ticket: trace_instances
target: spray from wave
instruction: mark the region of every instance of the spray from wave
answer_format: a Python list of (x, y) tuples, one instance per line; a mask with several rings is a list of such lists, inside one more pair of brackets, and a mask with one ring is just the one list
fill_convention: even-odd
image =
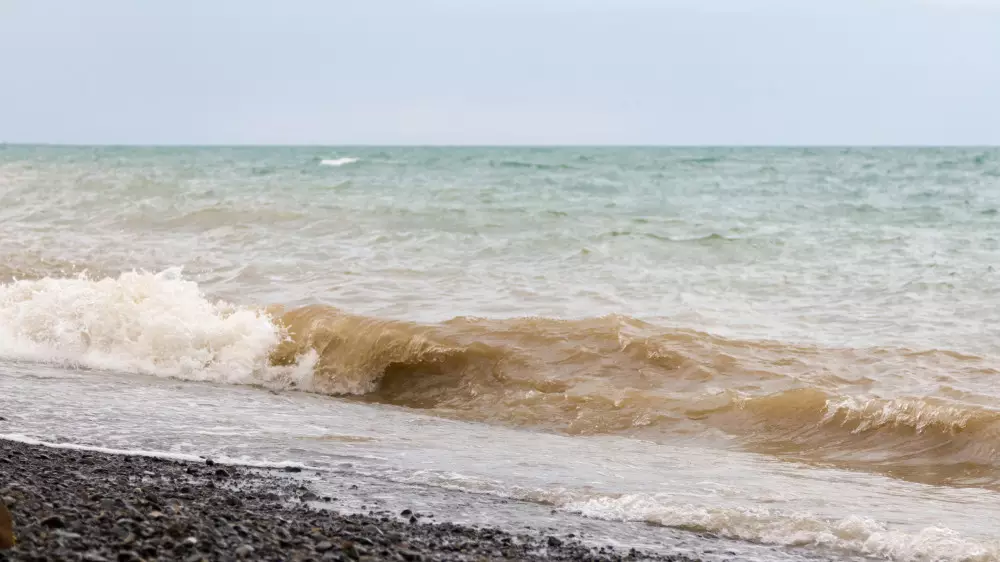
[(325, 159), (321, 160), (320, 165), (327, 166), (338, 167), (355, 163), (359, 161), (359, 158), (349, 157), (340, 157), (342, 158), (330, 159)]
[(903, 350), (836, 350), (787, 345), (777, 342), (740, 342), (688, 330), (668, 329), (621, 316), (574, 320), (531, 318), (501, 320), (458, 318), (440, 324), (424, 325), (353, 315), (325, 305), (291, 309), (240, 306), (206, 298), (198, 286), (175, 269), (157, 273), (134, 272), (96, 280), (85, 276), (0, 283), (0, 357), (206, 381), (286, 387), (425, 410), (441, 416), (530, 427), (579, 435), (618, 434), (657, 439), (719, 439), (755, 451), (804, 462), (830, 463), (928, 483), (1000, 487), (1000, 412), (988, 406), (940, 396), (880, 395), (872, 390), (873, 380), (926, 371), (930, 378), (943, 374), (973, 378), (995, 373), (985, 359), (944, 352), (914, 354)]
[(264, 311), (206, 299), (194, 282), (183, 280), (179, 269), (171, 269), (157, 274), (133, 272), (97, 280), (90, 279), (85, 275), (73, 278), (17, 281), (0, 285), (0, 354), (7, 358), (41, 361), (79, 367), (232, 383), (252, 383), (290, 376), (295, 369), (273, 370), (267, 361), (268, 351), (278, 345), (284, 336), (281, 328)]

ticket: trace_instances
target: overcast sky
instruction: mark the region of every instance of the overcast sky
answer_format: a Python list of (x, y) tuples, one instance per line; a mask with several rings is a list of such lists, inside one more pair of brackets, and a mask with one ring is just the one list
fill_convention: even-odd
[(1000, 0), (159, 0), (0, 0), (0, 141), (103, 144), (691, 144), (1000, 144)]

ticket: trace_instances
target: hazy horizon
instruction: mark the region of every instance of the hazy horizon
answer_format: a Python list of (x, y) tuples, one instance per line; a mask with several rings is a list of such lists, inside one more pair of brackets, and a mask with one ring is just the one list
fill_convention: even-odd
[(957, 149), (1000, 149), (1000, 144), (838, 144), (700, 144), (499, 144), (311, 144), (277, 143), (262, 144), (250, 143), (214, 143), (198, 144), (176, 143), (84, 143), (10, 142), (0, 141), (0, 146), (15, 147), (84, 148), (299, 148), (303, 149), (322, 148), (340, 149), (351, 148), (374, 149), (380, 148), (391, 149), (395, 148), (414, 149), (494, 149), (508, 148), (531, 149), (601, 149), (605, 148), (628, 149), (760, 149)]

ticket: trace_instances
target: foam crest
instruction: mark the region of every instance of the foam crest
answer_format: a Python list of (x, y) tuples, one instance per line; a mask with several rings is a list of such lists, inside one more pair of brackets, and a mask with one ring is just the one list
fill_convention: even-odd
[(608, 520), (639, 521), (748, 541), (785, 546), (815, 546), (903, 562), (932, 560), (947, 561), (1000, 561), (1000, 541), (982, 541), (963, 536), (953, 530), (928, 526), (915, 534), (894, 530), (884, 523), (867, 517), (853, 516), (842, 519), (826, 519), (803, 513), (783, 513), (763, 508), (730, 508), (672, 504), (655, 495), (631, 494), (617, 497), (600, 497), (564, 504), (562, 508), (589, 517)]
[(326, 166), (338, 167), (346, 165), (352, 164), (359, 161), (359, 158), (349, 157), (340, 157), (342, 158), (330, 159), (325, 159), (321, 160), (320, 164)]
[(938, 404), (926, 399), (895, 399), (891, 400), (867, 399), (856, 397), (843, 397), (827, 401), (824, 422), (837, 422), (846, 425), (854, 425), (853, 432), (860, 433), (886, 427), (905, 427), (921, 433), (930, 428), (938, 428), (942, 431), (952, 433), (963, 431), (976, 416), (985, 417), (985, 414), (971, 408), (945, 404)]
[(939, 353), (912, 357), (906, 350), (834, 350), (785, 345), (779, 342), (743, 342), (686, 330), (663, 328), (621, 315), (569, 321), (539, 317), (512, 319), (457, 318), (439, 324), (422, 324), (357, 315), (322, 304), (290, 309), (242, 306), (206, 298), (196, 283), (182, 278), (179, 268), (158, 273), (132, 272), (113, 277), (22, 280), (0, 285), (0, 358), (26, 359), (96, 369), (218, 382), (286, 387), (419, 409), (447, 417), (552, 430), (574, 435), (622, 434), (661, 440), (694, 435), (731, 438), (749, 450), (803, 462), (821, 462), (925, 483), (996, 488), (1000, 485), (1000, 412), (993, 406), (941, 396), (879, 396), (867, 391), (868, 371), (928, 369), (931, 374), (984, 367), (984, 359)]
[(58, 363), (73, 366), (194, 379), (236, 383), (253, 382), (268, 378), (268, 351), (282, 340), (282, 332), (267, 314), (255, 309), (207, 299), (194, 282), (182, 279), (180, 269), (170, 269), (160, 273), (132, 272), (96, 280), (84, 277), (19, 281), (0, 285), (0, 356)]

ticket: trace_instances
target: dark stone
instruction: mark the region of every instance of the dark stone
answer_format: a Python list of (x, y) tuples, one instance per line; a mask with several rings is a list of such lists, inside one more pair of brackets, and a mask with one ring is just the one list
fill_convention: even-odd
[[(19, 543), (9, 556), (0, 553), (0, 560), (23, 561), (64, 560), (103, 562), (114, 559), (159, 561), (314, 560), (440, 560), (444, 562), (466, 562), (486, 559), (620, 562), (630, 557), (659, 562), (692, 561), (684, 556), (621, 551), (610, 547), (591, 548), (569, 539), (562, 540), (532, 531), (509, 533), (493, 528), (479, 528), (448, 523), (415, 524), (422, 515), (408, 509), (398, 513), (403, 519), (373, 506), (368, 515), (319, 510), (297, 500), (317, 498), (306, 482), (294, 482), (273, 472), (228, 466), (203, 469), (204, 465), (141, 457), (129, 457), (69, 450), (57, 450), (0, 440), (0, 459), (13, 459), (19, 470), (0, 470), (0, 499), (16, 506), (15, 520), (26, 522), (16, 529)], [(225, 485), (215, 483), (220, 469), (229, 475)], [(358, 488), (348, 480), (343, 485)]]
[(292, 466), (288, 466), (284, 467), (284, 472), (295, 473), (299, 473), (303, 471), (300, 467)]
[(135, 543), (138, 539), (136, 535), (121, 527), (116, 527), (116, 531), (118, 536), (120, 537), (124, 535), (119, 544), (119, 546), (128, 547)]
[(360, 560), (360, 552), (354, 544), (350, 542), (346, 542), (342, 547), (342, 551), (344, 555), (350, 559), (355, 560)]
[(52, 515), (42, 520), (41, 523), (44, 526), (50, 529), (58, 529), (65, 528), (66, 524), (62, 518), (57, 515)]

